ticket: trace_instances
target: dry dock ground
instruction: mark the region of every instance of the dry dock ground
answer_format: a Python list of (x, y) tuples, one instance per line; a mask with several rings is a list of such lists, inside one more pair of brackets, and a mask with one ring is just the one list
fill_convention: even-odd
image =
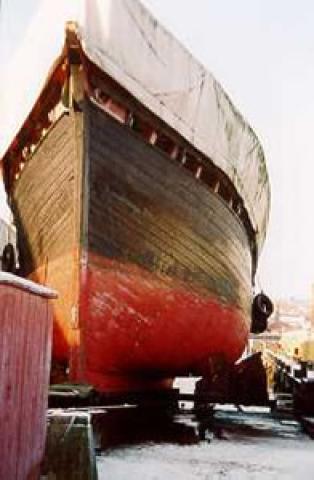
[[(151, 413), (147, 415), (141, 413), (129, 412), (106, 423), (103, 438), (98, 443), (97, 463), (100, 480), (240, 480), (314, 480), (314, 441), (303, 430), (301, 424), (289, 415), (274, 415), (267, 409), (245, 408), (242, 412), (233, 407), (226, 406), (217, 408), (212, 418), (206, 418), (199, 422), (192, 413), (187, 411), (170, 418)], [(188, 384), (179, 389), (187, 392), (191, 386)]]
[(204, 440), (199, 440), (199, 429), (198, 424), (193, 417), (185, 414), (176, 416), (171, 422), (152, 421), (149, 428), (148, 421), (142, 418), (134, 421), (133, 425), (126, 422), (126, 432), (116, 441), (114, 446), (107, 445), (98, 456), (98, 464), (99, 480), (109, 479), (120, 480), (171, 480), (175, 479), (186, 480), (286, 480), (290, 479), (314, 480), (314, 442), (303, 432), (299, 423), (291, 419), (282, 419), (271, 418), (268, 413), (260, 412), (239, 413), (231, 410), (216, 411), (214, 424), (207, 426)]

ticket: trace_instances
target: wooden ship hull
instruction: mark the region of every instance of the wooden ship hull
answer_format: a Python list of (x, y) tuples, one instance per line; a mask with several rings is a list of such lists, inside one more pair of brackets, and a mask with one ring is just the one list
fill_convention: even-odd
[(176, 375), (201, 374), (209, 369), (212, 362), (225, 361), (232, 364), (241, 356), (247, 342), (251, 319), (252, 284), (257, 262), (258, 248), (255, 231), (240, 194), (228, 175), (184, 137), (86, 57), (76, 36), (70, 30), (64, 55), (56, 66), (20, 134), (4, 159), (5, 183), (17, 226), (21, 271), (26, 277), (51, 286), (59, 292), (59, 298), (54, 304), (53, 358), (55, 367), (62, 379), (92, 384), (99, 390), (108, 392), (168, 388)]

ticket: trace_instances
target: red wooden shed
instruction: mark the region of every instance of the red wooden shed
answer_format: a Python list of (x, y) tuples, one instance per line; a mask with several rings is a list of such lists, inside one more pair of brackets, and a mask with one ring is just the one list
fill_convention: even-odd
[(7, 273), (0, 272), (0, 446), (1, 455), (0, 462), (0, 480), (38, 480), (40, 471), (40, 464), (44, 453), (46, 426), (46, 415), (51, 354), (52, 330), (52, 306), (48, 300), (56, 297), (56, 293), (49, 289)]

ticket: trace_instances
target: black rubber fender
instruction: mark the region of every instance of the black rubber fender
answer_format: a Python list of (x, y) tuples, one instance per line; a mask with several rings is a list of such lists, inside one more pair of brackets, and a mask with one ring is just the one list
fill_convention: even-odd
[(268, 296), (263, 293), (259, 293), (254, 297), (253, 302), (253, 308), (257, 311), (267, 316), (267, 318), (273, 313), (274, 307), (272, 302)]
[(254, 298), (252, 304), (252, 311), (251, 315), (252, 319), (251, 324), (251, 332), (256, 334), (263, 333), (267, 328), (267, 321), (270, 316), (273, 312), (274, 308), (273, 304), (269, 297), (263, 293), (258, 293)]
[(12, 273), (14, 273), (16, 269), (16, 256), (14, 246), (10, 243), (9, 243), (5, 245), (5, 246), (2, 253), (1, 263), (2, 271)]

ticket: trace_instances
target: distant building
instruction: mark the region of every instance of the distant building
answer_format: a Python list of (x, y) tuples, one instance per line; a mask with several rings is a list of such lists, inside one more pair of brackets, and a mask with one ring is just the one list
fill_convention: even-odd
[(297, 357), (306, 359), (313, 356), (312, 345), (314, 337), (311, 332), (311, 328), (314, 324), (310, 321), (314, 316), (314, 295), (313, 297), (313, 316), (311, 316), (311, 309), (308, 301), (298, 299), (278, 300), (275, 304), (274, 312), (270, 318), (267, 331), (260, 335), (251, 335), (248, 348), (250, 352), (271, 350), (275, 352), (284, 354), (290, 357)]
[(280, 300), (276, 302), (274, 312), (271, 318), (270, 318), (268, 331), (271, 333), (284, 334), (282, 333), (298, 330), (308, 329), (311, 327), (310, 312), (310, 306), (308, 301), (295, 299), (291, 299), (289, 300)]
[(312, 329), (314, 330), (314, 282), (311, 287), (311, 296), (310, 300), (309, 315)]

